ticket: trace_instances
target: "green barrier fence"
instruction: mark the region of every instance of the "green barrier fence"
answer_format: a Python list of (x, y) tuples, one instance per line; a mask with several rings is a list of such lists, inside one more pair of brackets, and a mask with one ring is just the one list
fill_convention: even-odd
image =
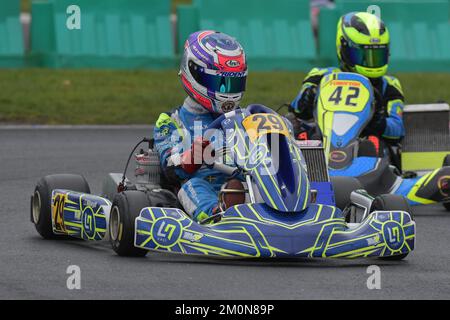
[(19, 18), (20, 14), (20, 0), (7, 0), (9, 1), (2, 0), (0, 6), (0, 67), (20, 67), (25, 65), (25, 63), (23, 33)]
[(268, 0), (230, 0), (226, 1), (216, 0), (194, 0), (192, 5), (181, 5), (177, 7), (178, 21), (177, 36), (178, 52), (181, 52), (185, 41), (189, 34), (200, 29), (210, 29), (225, 32), (236, 38), (245, 48), (250, 68), (254, 70), (271, 70), (275, 69), (290, 70), (307, 70), (314, 65), (316, 57), (315, 44), (310, 19), (309, 0), (280, 0), (276, 1)]
[[(120, 68), (150, 68), (157, 69), (175, 67), (175, 57), (171, 23), (170, 22), (170, 0), (110, 0), (106, 1), (96, 0), (49, 0), (47, 1), (33, 1), (32, 6), (31, 49), (33, 55), (37, 57), (40, 65), (50, 67)], [(77, 5), (81, 10), (81, 20), (80, 29), (69, 29), (66, 24), (69, 15), (66, 11), (70, 5)]]
[(319, 57), (323, 66), (337, 65), (336, 50), (336, 32), (337, 22), (340, 16), (348, 12), (357, 11), (366, 11), (368, 6), (376, 4), (381, 10), (381, 16), (389, 30), (391, 39), (391, 57), (389, 67), (389, 71), (437, 71), (446, 72), (450, 71), (450, 41), (449, 0), (431, 0), (427, 1), (403, 0), (380, 0), (376, 1), (370, 0), (337, 0), (335, 9), (322, 10), (319, 17), (319, 36), (318, 47)]
[[(31, 45), (31, 55), (25, 58), (22, 27), (19, 20), (19, 0), (1, 0), (0, 21), (0, 67), (16, 67), (26, 65), (53, 67), (120, 68), (172, 68), (176, 66), (185, 41), (190, 33), (203, 29), (213, 29), (225, 32), (237, 38), (246, 50), (250, 68), (254, 70), (307, 70), (314, 66), (332, 66), (337, 64), (335, 42), (337, 20), (342, 14), (352, 11), (365, 11), (369, 5), (378, 5), (381, 9), (381, 15), (391, 33), (391, 54), (390, 71), (450, 71), (450, 0), (336, 0), (335, 9), (322, 9), (319, 18), (319, 36), (316, 44), (311, 27), (309, 0), (193, 0), (191, 5), (178, 5), (177, 10), (177, 23), (175, 31), (170, 20), (170, 0), (34, 0), (32, 4)], [(69, 5), (78, 5), (81, 9), (81, 30), (69, 30), (65, 24), (69, 15), (66, 11)]]

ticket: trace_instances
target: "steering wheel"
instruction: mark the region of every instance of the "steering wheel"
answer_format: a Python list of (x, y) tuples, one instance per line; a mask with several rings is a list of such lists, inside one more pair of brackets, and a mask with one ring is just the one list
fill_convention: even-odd
[[(240, 169), (215, 161), (210, 167), (221, 172), (230, 176), (235, 174)], [(221, 129), (222, 123), (226, 118), (234, 115), (238, 112), (243, 112), (240, 110), (236, 110), (225, 114), (222, 114), (211, 123), (209, 125), (206, 130)], [(263, 105), (259, 104), (251, 104), (245, 109), (249, 114), (264, 113), (277, 114), (275, 111)]]
[[(214, 164), (209, 165), (210, 168), (221, 172), (227, 175), (232, 176), (236, 174), (239, 170), (239, 168), (231, 166), (228, 165), (222, 162), (216, 160), (212, 163)], [(209, 139), (208, 131), (213, 130), (217, 130), (221, 129), (222, 125), (222, 122), (226, 119), (229, 114), (229, 113), (225, 114), (222, 114), (211, 123), (208, 126), (206, 130), (207, 136), (206, 134), (206, 139)]]
[[(245, 109), (248, 113), (252, 114), (261, 113), (266, 113), (277, 114), (275, 111), (263, 105), (259, 104), (251, 104)], [(222, 121), (228, 116), (232, 114), (234, 115), (237, 113), (242, 113), (242, 111), (240, 110), (235, 110), (228, 113), (224, 114), (221, 115), (212, 122), (207, 128), (207, 130), (210, 129), (220, 129)]]
[(245, 110), (251, 114), (262, 113), (266, 113), (277, 114), (275, 111), (261, 104), (250, 104)]
[(207, 130), (218, 129), (220, 129), (222, 121), (226, 118), (226, 114), (222, 114), (211, 123), (208, 125)]

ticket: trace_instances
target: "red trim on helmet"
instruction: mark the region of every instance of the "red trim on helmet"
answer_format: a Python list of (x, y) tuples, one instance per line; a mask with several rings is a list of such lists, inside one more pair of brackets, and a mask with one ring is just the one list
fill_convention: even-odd
[(208, 110), (212, 112), (214, 112), (211, 100), (205, 97), (195, 90), (183, 74), (181, 74), (181, 79), (185, 89), (192, 98)]
[(197, 38), (198, 38), (199, 42), (205, 37), (211, 34), (215, 33), (215, 31), (207, 30), (205, 31), (200, 33)]
[(242, 52), (239, 56), (226, 56), (218, 52), (217, 51), (218, 60), (218, 64), (214, 65), (219, 68), (219, 70), (227, 72), (244, 72), (247, 68), (246, 64), (245, 63), (245, 56)]

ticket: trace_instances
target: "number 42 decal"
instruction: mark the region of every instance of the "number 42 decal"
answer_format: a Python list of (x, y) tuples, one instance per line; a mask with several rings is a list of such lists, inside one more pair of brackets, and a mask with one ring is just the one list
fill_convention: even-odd
[[(346, 106), (354, 106), (358, 105), (354, 102), (354, 99), (358, 98), (360, 91), (361, 90), (357, 87), (349, 86), (351, 87), (348, 87), (345, 103)], [(338, 86), (333, 92), (330, 96), (328, 100), (330, 102), (334, 102), (335, 105), (339, 105), (343, 98), (342, 95), (343, 88), (342, 86)], [(352, 93), (349, 92), (351, 91)]]

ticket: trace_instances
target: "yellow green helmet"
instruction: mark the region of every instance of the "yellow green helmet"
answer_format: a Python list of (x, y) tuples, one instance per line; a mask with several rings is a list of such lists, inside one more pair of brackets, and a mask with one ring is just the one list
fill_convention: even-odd
[(356, 72), (370, 78), (377, 78), (386, 74), (388, 66), (389, 54), (389, 33), (383, 22), (375, 15), (365, 12), (352, 12), (342, 16), (339, 20), (337, 30), (336, 42), (338, 58), (342, 68), (348, 71)]

